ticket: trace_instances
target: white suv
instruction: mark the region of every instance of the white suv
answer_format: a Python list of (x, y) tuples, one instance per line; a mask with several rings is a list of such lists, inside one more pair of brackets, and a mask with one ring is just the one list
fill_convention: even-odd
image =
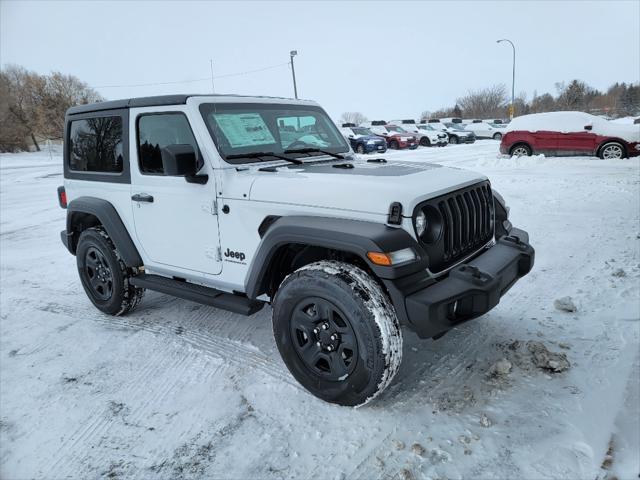
[(444, 133), (437, 131), (434, 129), (419, 129), (414, 119), (406, 119), (404, 120), (394, 120), (389, 123), (399, 125), (406, 131), (415, 135), (420, 146), (446, 146), (448, 143), (448, 135)]
[(114, 315), (125, 314), (140, 302), (145, 288), (249, 316), (268, 303), (273, 307), (273, 328), (276, 345), (293, 376), (315, 396), (342, 405), (361, 405), (376, 396), (392, 381), (402, 358), (401, 324), (413, 330), (422, 338), (437, 338), (459, 323), (476, 317), (494, 308), (503, 294), (532, 268), (534, 255), (526, 233), (511, 226), (504, 202), (481, 174), (424, 163), (391, 162), (380, 158), (358, 159), (324, 110), (314, 102), (262, 97), (173, 95), (113, 101), (70, 108), (65, 118), (64, 183), (57, 192), (60, 205), (67, 209), (66, 228), (61, 234), (64, 245), (75, 257), (81, 283), (90, 301), (101, 311)]

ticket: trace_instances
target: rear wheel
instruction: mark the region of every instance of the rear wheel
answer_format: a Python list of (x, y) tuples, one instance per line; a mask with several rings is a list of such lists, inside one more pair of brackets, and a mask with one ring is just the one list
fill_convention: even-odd
[(363, 144), (358, 144), (356, 150), (357, 153), (359, 154), (363, 154), (365, 153), (365, 149)]
[(397, 141), (393, 140), (390, 142), (389, 143), (389, 148), (392, 149), (396, 150), (399, 149), (399, 143)]
[(531, 156), (532, 154), (531, 148), (528, 145), (524, 144), (517, 144), (511, 148), (510, 153), (511, 156), (518, 156), (516, 157), (525, 156)]
[(449, 137), (449, 143), (452, 144), (458, 144), (459, 142), (459, 140), (457, 136), (453, 135)]
[(360, 268), (346, 263), (334, 261), (320, 261), (301, 268), (286, 278), (275, 295), (273, 313), (273, 326), (276, 343), (286, 365), (298, 382), (314, 395), (326, 401), (347, 406), (357, 406), (368, 402), (385, 389), (397, 372), (402, 356), (402, 338), (395, 311), (378, 283)]
[(620, 159), (624, 157), (624, 147), (620, 143), (614, 142), (608, 142), (603, 145), (600, 149), (599, 154), (600, 159)]
[(502, 134), (498, 132), (493, 135), (493, 139), (499, 141), (502, 139)]
[(81, 233), (76, 251), (76, 258), (79, 275), (85, 292), (96, 308), (108, 314), (115, 315), (122, 315), (135, 307), (143, 297), (144, 289), (130, 285), (129, 280), (131, 274), (119, 255), (108, 234), (100, 227), (94, 227), (85, 230)]

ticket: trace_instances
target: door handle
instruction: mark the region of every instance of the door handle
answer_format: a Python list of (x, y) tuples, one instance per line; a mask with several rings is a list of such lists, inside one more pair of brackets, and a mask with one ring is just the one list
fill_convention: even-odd
[(154, 199), (154, 197), (148, 194), (144, 193), (140, 194), (135, 194), (130, 198), (134, 201), (139, 202), (153, 203)]

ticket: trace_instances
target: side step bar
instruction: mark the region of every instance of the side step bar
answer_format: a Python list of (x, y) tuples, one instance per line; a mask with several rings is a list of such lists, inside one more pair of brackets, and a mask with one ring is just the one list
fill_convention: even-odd
[(130, 283), (135, 286), (145, 288), (167, 294), (184, 299), (226, 310), (243, 315), (251, 315), (262, 309), (264, 302), (260, 301), (252, 300), (246, 297), (225, 292), (220, 291), (212, 288), (173, 279), (157, 275), (146, 274), (142, 274), (130, 278)]

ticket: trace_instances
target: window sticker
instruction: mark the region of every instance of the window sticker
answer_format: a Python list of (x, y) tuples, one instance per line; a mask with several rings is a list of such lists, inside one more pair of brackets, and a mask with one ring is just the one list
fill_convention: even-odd
[(276, 143), (275, 139), (268, 128), (261, 115), (257, 113), (244, 113), (242, 114), (214, 114), (214, 118), (224, 134), (232, 148), (271, 144)]

